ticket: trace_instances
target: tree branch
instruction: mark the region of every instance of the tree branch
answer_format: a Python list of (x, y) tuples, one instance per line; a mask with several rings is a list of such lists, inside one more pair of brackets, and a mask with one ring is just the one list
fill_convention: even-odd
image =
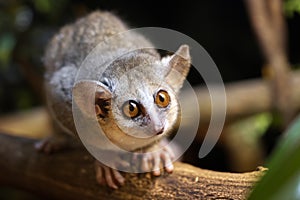
[(239, 174), (216, 172), (197, 168), (187, 164), (179, 163), (175, 163), (175, 170), (173, 174), (156, 178), (152, 178), (148, 175), (126, 174), (126, 185), (118, 190), (113, 190), (97, 185), (95, 178), (93, 160), (89, 153), (84, 148), (78, 148), (51, 155), (38, 154), (33, 147), (35, 140), (0, 134), (0, 184), (11, 186), (33, 192), (51, 199), (146, 199), (220, 199), (245, 199), (248, 193), (256, 182), (263, 174), (264, 169), (248, 173)]
[(282, 0), (246, 0), (250, 18), (254, 29), (256, 33), (259, 43), (264, 54), (266, 62), (270, 72), (273, 84), (273, 101), (274, 107), (278, 110), (283, 118), (283, 126), (287, 126), (294, 116), (295, 112), (290, 101), (292, 94), (289, 89), (291, 84), (290, 79), (290, 67), (288, 61), (286, 50), (286, 32), (285, 23), (283, 15), (283, 9)]
[[(230, 83), (226, 84), (226, 94), (227, 100), (226, 104), (227, 108), (226, 113), (226, 120), (230, 121), (251, 115), (272, 110), (273, 106), (272, 83), (270, 80), (258, 79), (253, 79), (251, 80), (241, 81), (234, 83)], [(190, 90), (182, 91), (182, 95), (187, 105), (192, 105), (190, 96), (195, 92), (198, 98), (198, 102), (200, 110), (201, 118), (201, 123), (208, 123), (210, 119), (211, 113), (211, 97), (206, 87), (199, 87), (201, 86), (195, 88), (195, 91)], [(299, 110), (300, 106), (300, 70), (292, 72), (290, 76), (290, 80), (291, 84), (288, 90), (290, 91), (291, 95), (289, 102), (289, 106)], [(183, 124), (190, 125), (190, 121), (183, 119)], [(188, 112), (194, 112), (194, 107), (190, 106)], [(215, 108), (214, 112), (219, 112)]]

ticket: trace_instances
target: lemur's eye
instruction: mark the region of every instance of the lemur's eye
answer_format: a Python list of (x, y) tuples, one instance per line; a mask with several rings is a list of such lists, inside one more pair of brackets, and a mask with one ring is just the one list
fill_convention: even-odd
[(158, 107), (162, 108), (166, 108), (170, 103), (170, 97), (167, 91), (163, 90), (159, 90), (156, 95), (155, 98), (155, 103), (156, 103)]
[(134, 118), (140, 115), (141, 111), (139, 106), (138, 103), (132, 100), (128, 100), (130, 101), (125, 102), (123, 105), (122, 109), (125, 116), (129, 118)]

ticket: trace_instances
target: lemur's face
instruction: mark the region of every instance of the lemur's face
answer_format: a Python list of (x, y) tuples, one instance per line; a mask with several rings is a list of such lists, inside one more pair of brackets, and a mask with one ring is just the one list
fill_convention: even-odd
[(178, 108), (178, 104), (175, 92), (163, 79), (163, 78), (160, 74), (150, 71), (155, 68), (150, 66), (148, 70), (143, 69), (143, 71), (137, 68), (130, 71), (130, 74), (121, 77), (116, 85), (111, 104), (112, 113), (120, 129), (126, 133), (135, 137), (145, 138), (160, 135), (168, 132), (175, 122), (177, 118)]

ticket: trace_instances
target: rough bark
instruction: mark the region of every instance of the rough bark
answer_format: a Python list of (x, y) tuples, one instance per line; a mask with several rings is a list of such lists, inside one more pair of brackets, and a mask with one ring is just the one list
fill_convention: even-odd
[(35, 140), (0, 134), (0, 184), (26, 190), (50, 199), (145, 199), (245, 199), (252, 187), (263, 174), (264, 169), (261, 168), (257, 171), (239, 174), (231, 173), (216, 172), (197, 168), (190, 165), (177, 162), (175, 165), (175, 170), (173, 174), (154, 178), (149, 175), (125, 174), (127, 184), (118, 190), (113, 190), (97, 185), (93, 167), (93, 159), (86, 150), (81, 147), (51, 155), (46, 155), (36, 152), (33, 147)]

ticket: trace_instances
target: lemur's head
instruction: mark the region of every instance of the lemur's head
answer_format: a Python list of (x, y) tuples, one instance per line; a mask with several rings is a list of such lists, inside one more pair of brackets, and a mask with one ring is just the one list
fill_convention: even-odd
[[(138, 52), (131, 52), (115, 60), (102, 76), (99, 81), (83, 80), (76, 83), (73, 90), (73, 96), (76, 103), (82, 112), (86, 115), (92, 117), (97, 117), (100, 124), (106, 136), (114, 143), (124, 149), (129, 150), (134, 150), (148, 145), (169, 133), (178, 119), (179, 109), (177, 94), (182, 86), (190, 68), (190, 60), (189, 47), (183, 44), (174, 55), (165, 57), (160, 60), (146, 53)], [(87, 98), (94, 98), (94, 105), (87, 105)]]

